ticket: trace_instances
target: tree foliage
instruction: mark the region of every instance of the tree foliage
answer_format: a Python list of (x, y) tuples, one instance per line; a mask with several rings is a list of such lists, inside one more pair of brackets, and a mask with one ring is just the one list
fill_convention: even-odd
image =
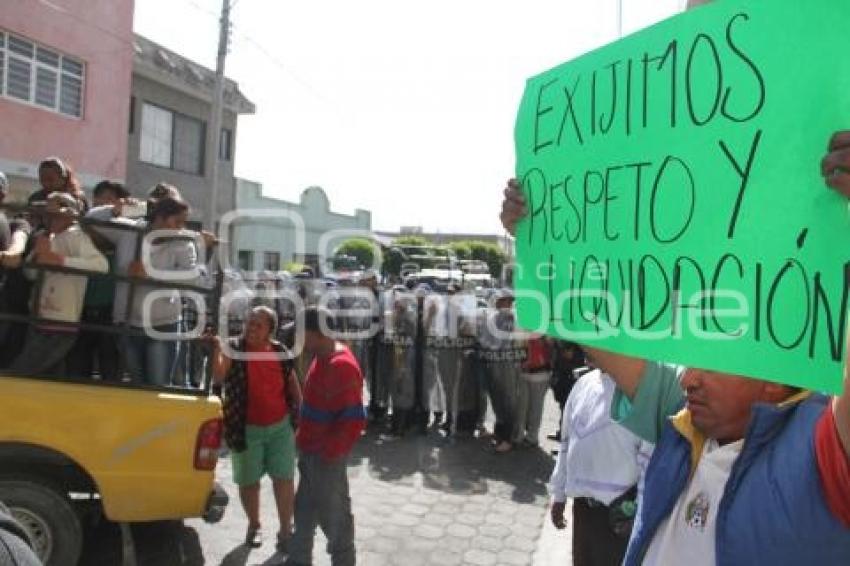
[(470, 259), (483, 261), (487, 263), (491, 276), (500, 278), (502, 270), (507, 258), (505, 252), (497, 244), (480, 241), (469, 241), (467, 242), (460, 242), (468, 245), (471, 253)]
[(355, 257), (359, 266), (366, 268), (374, 265), (377, 251), (374, 243), (364, 238), (351, 238), (343, 242), (337, 249), (334, 257), (349, 256)]
[(398, 237), (393, 240), (393, 245), (406, 246), (426, 246), (433, 245), (433, 243), (425, 237), (416, 235), (404, 235)]
[(472, 259), (472, 250), (469, 241), (458, 241), (456, 242), (452, 242), (448, 244), (448, 248), (454, 252), (457, 259), (462, 260), (467, 260)]

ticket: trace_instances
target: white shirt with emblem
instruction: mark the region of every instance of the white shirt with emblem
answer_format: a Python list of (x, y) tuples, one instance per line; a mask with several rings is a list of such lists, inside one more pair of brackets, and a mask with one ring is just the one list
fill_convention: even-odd
[(721, 446), (713, 439), (708, 439), (705, 444), (702, 455), (695, 472), (687, 488), (680, 497), (669, 517), (662, 523), (656, 532), (643, 562), (643, 566), (663, 566), (681, 564), (692, 566), (715, 566), (716, 523), (717, 511), (733, 466), (742, 449), (743, 440)]

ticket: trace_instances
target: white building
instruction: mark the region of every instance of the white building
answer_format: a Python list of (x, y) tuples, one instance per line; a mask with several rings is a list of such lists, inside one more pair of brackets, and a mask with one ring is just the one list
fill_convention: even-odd
[(356, 236), (371, 237), (371, 212), (356, 208), (353, 215), (348, 215), (332, 212), (327, 195), (320, 187), (310, 187), (303, 191), (297, 203), (264, 196), (261, 184), (240, 179), (236, 180), (236, 201), (239, 217), (233, 224), (231, 233), (233, 254), (238, 267), (247, 271), (282, 269), (290, 261), (326, 268), (325, 260), (331, 257), (336, 248), (343, 240)]

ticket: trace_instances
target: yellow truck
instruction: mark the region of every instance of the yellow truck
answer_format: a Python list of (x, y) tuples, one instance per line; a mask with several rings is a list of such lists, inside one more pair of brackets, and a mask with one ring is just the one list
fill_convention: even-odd
[(0, 377), (0, 498), (30, 535), (38, 555), (46, 565), (76, 565), (82, 548), (84, 516), (94, 511), (118, 523), (201, 517), (213, 523), (221, 518), (228, 497), (213, 481), (222, 431), (220, 401), (200, 391), (196, 394), (134, 388), (96, 382)]
[[(200, 383), (203, 371), (187, 364), (187, 375), (197, 383), (192, 387), (142, 385), (139, 380), (78, 378), (20, 374), (0, 369), (0, 500), (27, 532), (40, 559), (48, 566), (75, 566), (82, 552), (84, 524), (101, 517), (121, 524), (200, 517), (212, 522), (221, 519), (228, 499), (224, 491), (213, 481), (223, 433), (221, 401)], [(185, 278), (165, 281), (142, 276), (88, 271), (68, 266), (25, 262), (23, 267), (37, 274), (29, 304), (44, 306), (39, 299), (44, 288), (53, 289), (58, 278), (48, 279), (47, 273), (111, 279), (129, 286), (126, 311), (128, 316), (138, 285), (161, 290), (171, 298), (177, 290), (212, 299), (213, 313), (217, 313), (222, 278), (219, 273), (212, 287), (186, 283)], [(112, 334), (130, 334), (128, 325), (82, 322), (64, 322), (61, 318), (43, 319), (30, 312), (16, 314), (0, 311), (0, 323), (61, 326), (74, 330)], [(140, 262), (147, 238), (197, 241), (197, 233), (160, 236), (148, 230), (147, 225), (82, 219), (87, 229), (102, 228), (136, 233), (134, 258)], [(54, 210), (0, 205), (0, 209), (50, 219), (64, 213)], [(183, 306), (182, 320), (187, 323), (187, 307)], [(0, 348), (13, 348), (7, 341)], [(191, 341), (179, 338), (185, 346)]]

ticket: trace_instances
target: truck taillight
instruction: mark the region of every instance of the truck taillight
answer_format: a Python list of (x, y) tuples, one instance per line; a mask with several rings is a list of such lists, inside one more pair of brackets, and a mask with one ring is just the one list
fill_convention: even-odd
[(194, 462), (195, 469), (200, 470), (214, 470), (216, 466), (218, 458), (218, 452), (221, 444), (223, 429), (223, 424), (222, 419), (218, 418), (207, 421), (200, 427), (197, 438)]

